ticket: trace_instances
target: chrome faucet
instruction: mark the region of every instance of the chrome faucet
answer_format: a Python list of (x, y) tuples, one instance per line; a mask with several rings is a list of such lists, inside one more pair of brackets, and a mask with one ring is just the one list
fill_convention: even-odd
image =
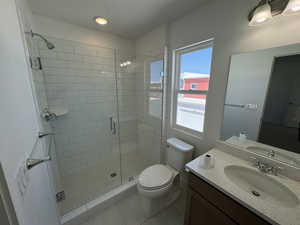
[(268, 173), (273, 175), (278, 176), (278, 175), (283, 169), (282, 167), (270, 165), (270, 164), (263, 162), (254, 157), (251, 157), (252, 160), (254, 160), (253, 166), (257, 168), (257, 169), (263, 173)]
[(274, 158), (275, 156), (275, 151), (274, 150), (270, 150), (267, 154), (269, 157)]
[(42, 115), (43, 119), (44, 117), (47, 122), (50, 121), (55, 120), (57, 116), (55, 113), (51, 112), (50, 111), (47, 107), (45, 108), (44, 109)]

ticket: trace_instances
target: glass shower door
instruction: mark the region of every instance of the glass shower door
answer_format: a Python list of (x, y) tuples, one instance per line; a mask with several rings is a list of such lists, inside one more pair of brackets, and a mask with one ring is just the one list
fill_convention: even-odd
[(138, 178), (139, 174), (146, 168), (152, 165), (160, 163), (161, 153), (162, 117), (163, 85), (164, 59), (163, 52), (161, 54), (149, 55), (139, 54), (132, 58), (132, 57), (120, 54), (121, 62), (128, 61), (132, 63), (119, 67), (118, 76), (118, 100), (120, 124), (120, 143), (122, 182), (124, 184)]
[(40, 53), (49, 111), (56, 114), (56, 118), (48, 122), (55, 133), (55, 150), (57, 158), (58, 178), (57, 192), (64, 191), (66, 199), (59, 203), (62, 216), (74, 209), (75, 209), (113, 189), (121, 184), (118, 120), (116, 91), (115, 53), (114, 49), (103, 48), (71, 41), (46, 37), (49, 41), (55, 45), (54, 50), (49, 50), (44, 42), (40, 41), (38, 45)]

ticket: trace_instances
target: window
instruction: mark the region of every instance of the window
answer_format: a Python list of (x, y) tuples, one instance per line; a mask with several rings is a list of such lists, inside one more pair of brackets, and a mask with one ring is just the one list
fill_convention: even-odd
[(160, 60), (151, 61), (149, 64), (149, 81), (148, 108), (148, 112), (150, 116), (157, 118), (161, 118), (162, 96), (162, 92), (163, 86), (162, 88), (163, 82), (162, 83), (163, 76), (164, 64), (163, 60), (159, 59)]
[(173, 54), (174, 58), (173, 89), (173, 97), (172, 101), (173, 105), (172, 116), (172, 126), (173, 128), (182, 130), (195, 135), (203, 132), (204, 128), (206, 100), (209, 88), (209, 84), (210, 78), (213, 44), (212, 40), (211, 40), (190, 46), (174, 50)]
[(191, 83), (190, 88), (190, 90), (197, 90), (197, 84), (195, 83)]

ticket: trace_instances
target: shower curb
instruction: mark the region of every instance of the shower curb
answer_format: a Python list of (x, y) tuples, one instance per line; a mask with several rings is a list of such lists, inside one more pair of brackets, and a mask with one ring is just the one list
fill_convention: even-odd
[(127, 183), (116, 188), (101, 196), (94, 200), (93, 200), (78, 208), (73, 210), (70, 212), (66, 214), (61, 217), (61, 224), (64, 225), (76, 225), (80, 224), (84, 221), (86, 221), (89, 217), (95, 213), (100, 210), (102, 210), (112, 205), (116, 202), (125, 197), (129, 195), (128, 194), (132, 192), (133, 193), (137, 191), (136, 186), (137, 182), (138, 181), (134, 180), (132, 181)]

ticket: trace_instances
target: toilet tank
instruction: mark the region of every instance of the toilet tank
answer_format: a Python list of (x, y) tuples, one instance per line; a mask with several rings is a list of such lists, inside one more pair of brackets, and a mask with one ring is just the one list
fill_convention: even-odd
[(179, 171), (183, 170), (185, 166), (185, 164), (192, 160), (192, 156), (194, 147), (191, 145), (184, 142), (183, 141), (176, 138), (170, 138), (168, 139), (167, 140), (166, 159), (166, 164)]

